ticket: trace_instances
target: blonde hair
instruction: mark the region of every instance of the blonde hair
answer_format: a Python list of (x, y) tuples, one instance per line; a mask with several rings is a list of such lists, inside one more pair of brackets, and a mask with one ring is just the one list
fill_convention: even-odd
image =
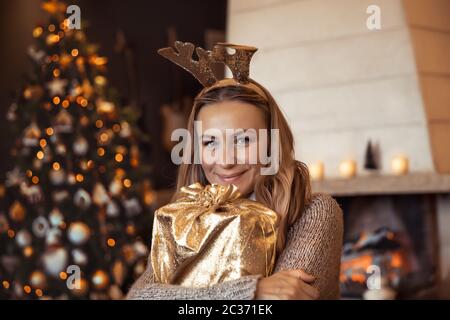
[[(254, 189), (256, 200), (264, 204), (276, 212), (279, 216), (277, 247), (277, 253), (281, 253), (284, 249), (289, 227), (300, 217), (305, 207), (309, 203), (311, 196), (311, 189), (308, 170), (305, 164), (299, 161), (295, 160), (293, 135), (286, 120), (272, 95), (262, 86), (252, 80), (252, 82), (260, 87), (266, 95), (267, 101), (254, 91), (244, 86), (228, 86), (216, 88), (208, 91), (204, 90), (199, 93), (195, 99), (188, 122), (187, 129), (194, 138), (194, 123), (200, 109), (206, 105), (225, 101), (236, 100), (252, 104), (256, 106), (262, 110), (267, 124), (267, 129), (278, 129), (280, 138), (279, 152), (280, 156), (279, 171), (274, 175), (260, 175), (255, 184)], [(190, 162), (180, 164), (178, 171), (176, 191), (173, 200), (177, 198), (181, 187), (197, 182), (208, 184), (206, 177), (200, 164), (193, 163), (193, 147), (190, 147), (191, 153), (186, 159), (190, 158)]]

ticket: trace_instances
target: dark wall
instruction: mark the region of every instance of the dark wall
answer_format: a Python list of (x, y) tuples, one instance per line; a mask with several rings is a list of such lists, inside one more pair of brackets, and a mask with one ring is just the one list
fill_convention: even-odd
[[(161, 120), (159, 110), (161, 104), (171, 102), (175, 93), (173, 85), (174, 69), (169, 62), (157, 55), (156, 50), (167, 45), (167, 27), (174, 25), (177, 31), (178, 39), (204, 46), (205, 29), (224, 30), (226, 21), (226, 0), (217, 0), (213, 1), (199, 0), (132, 1), (110, 0), (96, 1), (78, 0), (67, 3), (80, 5), (82, 21), (88, 21), (89, 25), (86, 31), (89, 41), (101, 45), (100, 54), (107, 56), (109, 60), (108, 75), (111, 85), (116, 86), (125, 99), (130, 96), (126, 62), (124, 56), (114, 51), (117, 31), (122, 29), (134, 52), (139, 98), (139, 104), (145, 112), (141, 124), (149, 134), (152, 140), (151, 145), (145, 147), (149, 153), (151, 162), (157, 169), (154, 176), (157, 187), (164, 187), (173, 182), (176, 168), (170, 161), (170, 154), (162, 149), (160, 142)], [(0, 131), (2, 155), (7, 153), (2, 151), (10, 148), (5, 127), (5, 114), (11, 102), (10, 92), (19, 89), (22, 83), (22, 75), (29, 70), (30, 65), (26, 55), (26, 48), (33, 43), (31, 32), (37, 22), (46, 22), (46, 14), (40, 10), (40, 2), (35, 0), (0, 0)], [(201, 87), (187, 72), (181, 71), (182, 89), (185, 94), (195, 95)], [(11, 162), (7, 157), (1, 156), (0, 167), (2, 176), (7, 168), (11, 168)]]

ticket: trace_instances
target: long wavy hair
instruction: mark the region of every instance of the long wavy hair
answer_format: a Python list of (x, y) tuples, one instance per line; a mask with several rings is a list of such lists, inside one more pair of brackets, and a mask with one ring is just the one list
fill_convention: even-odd
[[(254, 189), (256, 200), (264, 204), (276, 212), (279, 217), (277, 248), (277, 253), (281, 253), (284, 249), (289, 227), (300, 217), (305, 207), (311, 199), (311, 189), (308, 169), (303, 162), (295, 160), (294, 149), (294, 139), (290, 127), (273, 97), (264, 87), (254, 81), (251, 81), (263, 90), (269, 101), (267, 101), (254, 91), (244, 86), (230, 86), (220, 87), (207, 91), (203, 90), (197, 96), (194, 101), (187, 125), (190, 136), (194, 138), (194, 123), (201, 108), (209, 104), (233, 100), (253, 104), (262, 110), (267, 124), (267, 129), (279, 129), (279, 171), (274, 175), (260, 175), (255, 184)], [(208, 184), (206, 177), (200, 164), (195, 164), (193, 160), (194, 147), (190, 145), (190, 152), (185, 159), (191, 159), (189, 163), (182, 162), (178, 170), (176, 192), (173, 197), (173, 201), (178, 197), (180, 188), (198, 182)], [(191, 144), (196, 142), (191, 138)]]

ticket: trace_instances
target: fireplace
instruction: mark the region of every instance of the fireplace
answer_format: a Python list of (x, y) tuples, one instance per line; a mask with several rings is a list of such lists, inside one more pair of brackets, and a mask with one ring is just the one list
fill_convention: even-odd
[(341, 206), (344, 214), (344, 241), (340, 277), (341, 295), (343, 299), (361, 299), (376, 295), (377, 299), (391, 298), (400, 299), (448, 298), (449, 293), (444, 281), (441, 266), (447, 264), (443, 259), (442, 248), (447, 248), (445, 229), (439, 227), (439, 221), (444, 217), (448, 220), (450, 213), (449, 201), (444, 201), (450, 193), (450, 177), (446, 175), (424, 174), (412, 174), (404, 176), (366, 176), (349, 179), (331, 179), (320, 181), (313, 181), (313, 192), (324, 192), (332, 194)]
[(379, 275), (390, 288), (394, 291), (397, 298), (414, 298), (435, 286), (436, 282), (437, 261), (438, 253), (437, 249), (438, 243), (436, 228), (436, 195), (410, 194), (412, 195), (385, 195), (346, 197), (337, 198), (344, 212), (344, 247), (341, 268), (341, 296), (361, 298), (367, 289), (368, 279), (371, 275), (371, 269), (379, 270)]

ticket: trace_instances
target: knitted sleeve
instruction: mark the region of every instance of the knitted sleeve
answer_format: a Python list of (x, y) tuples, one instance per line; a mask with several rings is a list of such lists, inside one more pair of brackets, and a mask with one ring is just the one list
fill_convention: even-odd
[[(331, 299), (339, 297), (339, 273), (343, 231), (342, 212), (335, 200), (327, 195), (319, 194), (314, 196), (312, 200), (301, 217), (289, 230), (285, 249), (277, 260), (275, 271), (294, 269), (302, 269), (316, 277), (314, 285), (320, 290), (322, 299)], [(193, 299), (198, 300), (204, 299), (217, 300), (247, 300), (254, 299), (258, 279), (262, 275), (252, 275), (202, 288), (193, 288), (176, 285), (154, 283), (152, 267), (149, 261), (146, 270), (133, 285), (127, 295), (127, 299), (149, 299), (162, 300), (166, 299), (177, 300)]]
[(320, 299), (338, 299), (340, 295), (339, 285), (340, 262), (341, 258), (343, 237), (343, 216), (342, 211), (338, 204), (331, 196), (324, 194), (316, 194), (308, 206), (300, 220), (291, 227), (288, 233), (286, 248), (279, 257), (276, 265), (275, 272), (283, 270), (301, 269), (310, 274), (314, 275), (316, 279), (313, 285), (320, 291)]

